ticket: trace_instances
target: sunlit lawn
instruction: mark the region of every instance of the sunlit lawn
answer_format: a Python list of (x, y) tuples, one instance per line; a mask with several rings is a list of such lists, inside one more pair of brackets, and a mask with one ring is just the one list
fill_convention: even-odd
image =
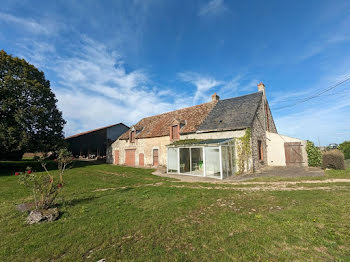
[[(274, 261), (289, 260), (327, 260), (350, 261), (350, 184), (345, 184), (342, 190), (329, 190), (248, 192), (229, 190), (189, 188), (171, 187), (180, 183), (173, 180), (152, 175), (151, 170), (120, 167), (103, 164), (89, 165), (78, 163), (65, 174), (64, 201), (59, 201), (62, 214), (58, 221), (34, 225), (25, 225), (25, 215), (16, 210), (15, 205), (30, 200), (30, 192), (18, 183), (18, 178), (13, 175), (13, 171), (20, 168), (18, 162), (0, 162), (0, 261), (95, 261), (104, 258), (108, 261), (125, 260), (166, 261), (195, 261), (270, 260)], [(346, 171), (335, 171), (343, 177), (350, 174), (350, 169)], [(22, 163), (22, 168), (33, 162)], [(110, 189), (103, 191), (95, 190)]]

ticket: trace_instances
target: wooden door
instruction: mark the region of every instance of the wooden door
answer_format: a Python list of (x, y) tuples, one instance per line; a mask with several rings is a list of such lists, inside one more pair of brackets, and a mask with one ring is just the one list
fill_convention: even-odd
[(119, 165), (119, 150), (115, 150), (115, 153), (114, 164)]
[(139, 166), (144, 166), (144, 155), (145, 154), (141, 153), (139, 155)]
[(125, 165), (131, 166), (135, 166), (135, 151), (137, 150), (133, 149), (129, 149), (125, 150)]
[(286, 164), (288, 166), (302, 166), (303, 162), (304, 164), (302, 153), (302, 147), (301, 142), (287, 142), (289, 143), (284, 143), (285, 152)]
[(159, 158), (158, 153), (158, 149), (153, 149), (153, 166), (158, 166), (159, 162), (158, 160)]

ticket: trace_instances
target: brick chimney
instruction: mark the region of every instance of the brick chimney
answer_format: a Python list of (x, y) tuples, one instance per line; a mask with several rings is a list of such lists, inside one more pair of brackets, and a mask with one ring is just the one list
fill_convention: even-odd
[(219, 101), (220, 97), (215, 93), (211, 96), (212, 98), (212, 102), (217, 101)]
[(258, 87), (258, 91), (262, 91), (263, 93), (264, 98), (265, 96), (265, 91), (266, 93), (265, 89), (265, 85), (261, 82), (257, 85)]

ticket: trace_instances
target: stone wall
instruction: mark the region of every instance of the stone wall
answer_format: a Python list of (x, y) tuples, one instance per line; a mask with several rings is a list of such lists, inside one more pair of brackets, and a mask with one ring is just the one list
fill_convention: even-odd
[[(264, 103), (261, 103), (258, 109), (254, 119), (253, 121), (251, 133), (252, 139), (251, 143), (252, 145), (252, 151), (253, 167), (253, 171), (257, 171), (258, 170), (262, 167), (266, 165), (267, 161), (266, 140), (266, 135), (265, 126), (266, 124), (264, 115), (265, 117)], [(259, 155), (258, 140), (262, 140), (263, 152), (263, 161), (259, 161)]]
[(268, 132), (275, 133), (277, 133), (277, 129), (272, 115), (271, 110), (267, 102), (267, 109), (269, 110), (267, 110), (269, 122), (269, 128)]
[[(158, 149), (159, 159), (159, 165), (166, 166), (167, 162), (167, 145), (171, 144), (170, 136), (164, 136), (162, 137), (136, 139), (135, 143), (131, 143), (127, 140), (116, 140), (112, 145), (108, 147), (107, 154), (107, 163), (115, 164), (115, 150), (119, 150), (119, 164), (125, 164), (125, 150), (130, 149), (135, 149), (135, 165), (139, 167), (139, 154), (142, 153), (144, 154), (144, 166), (153, 166), (153, 149)], [(182, 135), (180, 137), (181, 140), (188, 139), (212, 139), (227, 138), (240, 137), (244, 135), (245, 131), (243, 130), (236, 131), (216, 132), (201, 133), (197, 133)]]
[(164, 136), (162, 137), (149, 138), (139, 139), (135, 139), (135, 143), (130, 143), (129, 140), (118, 140), (113, 143), (109, 148), (109, 153), (107, 159), (107, 163), (114, 163), (115, 154), (115, 150), (119, 150), (119, 164), (125, 164), (125, 150), (130, 149), (135, 149), (135, 165), (139, 167), (139, 154), (142, 153), (144, 154), (144, 166), (153, 166), (153, 149), (158, 149), (158, 159), (159, 165), (166, 165), (167, 159), (167, 150), (166, 145), (171, 143), (169, 136)]

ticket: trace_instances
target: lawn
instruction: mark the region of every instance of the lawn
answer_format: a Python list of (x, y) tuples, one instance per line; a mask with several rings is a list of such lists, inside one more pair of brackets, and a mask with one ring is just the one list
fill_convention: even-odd
[[(235, 190), (235, 186), (225, 185), (229, 190), (214, 188), (210, 190), (201, 183), (180, 183), (173, 179), (158, 177), (151, 174), (152, 170), (121, 167), (103, 164), (76, 163), (65, 175), (64, 202), (60, 201), (59, 206), (62, 213), (60, 219), (54, 222), (28, 226), (24, 223), (25, 215), (15, 210), (16, 205), (30, 200), (30, 193), (22, 186), (18, 184), (18, 178), (12, 175), (20, 165), (24, 168), (28, 164), (34, 166), (32, 162), (0, 162), (0, 261), (96, 261), (103, 258), (107, 261), (126, 260), (161, 261), (207, 261), (260, 260), (264, 261), (297, 260), (327, 260), (350, 261), (350, 183), (327, 185), (331, 189), (325, 190), (318, 189), (289, 191), (245, 191)], [(339, 172), (339, 177), (350, 176), (350, 168), (345, 171), (330, 171)]]

